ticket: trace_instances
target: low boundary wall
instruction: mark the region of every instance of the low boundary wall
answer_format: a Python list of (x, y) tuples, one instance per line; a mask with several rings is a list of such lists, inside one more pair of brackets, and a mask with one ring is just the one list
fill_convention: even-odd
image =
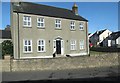
[(48, 70), (56, 70), (69, 69), (84, 68), (98, 67), (107, 66), (112, 66), (119, 65), (118, 60), (118, 55), (120, 54), (116, 53), (104, 53), (106, 54), (89, 56), (71, 57), (63, 57), (59, 58), (45, 59), (30, 59), (14, 60), (15, 59), (7, 60), (0, 60), (1, 63), (2, 61), (2, 65), (1, 69), (3, 69), (0, 71), (7, 72), (22, 71), (33, 71)]

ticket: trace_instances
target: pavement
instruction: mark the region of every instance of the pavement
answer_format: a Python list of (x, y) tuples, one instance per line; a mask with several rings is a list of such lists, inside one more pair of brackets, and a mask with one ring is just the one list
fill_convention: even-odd
[[(63, 80), (68, 79), (66, 80), (70, 79), (68, 80), (75, 79), (81, 79), (85, 80), (87, 78), (99, 78), (103, 77), (101, 78), (105, 77), (103, 78), (108, 77), (116, 77), (120, 76), (119, 72), (118, 71), (118, 66), (112, 66), (110, 67), (91, 68), (86, 68), (74, 69), (60, 70), (56, 70), (52, 71), (54, 70), (38, 71), (33, 71), (17, 72), (2, 72), (2, 83), (10, 82), (14, 83), (12, 82), (16, 82), (18, 83), (20, 81), (30, 81), (28, 82), (32, 81), (48, 80)], [(34, 82), (30, 82), (32, 83)]]

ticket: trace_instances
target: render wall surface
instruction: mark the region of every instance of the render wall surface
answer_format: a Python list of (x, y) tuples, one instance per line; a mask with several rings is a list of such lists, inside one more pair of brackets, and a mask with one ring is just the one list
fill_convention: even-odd
[[(87, 32), (88, 34), (87, 27), (87, 22), (82, 21), (84, 24), (84, 30), (79, 30), (79, 25), (81, 21), (74, 20), (75, 22), (75, 30), (70, 30), (70, 21), (74, 21), (73, 20), (67, 19), (58, 18), (56, 19), (61, 19), (61, 29), (56, 29), (55, 26), (55, 19), (57, 18), (51, 17), (35, 15), (27, 14), (18, 13), (20, 14), (13, 13), (13, 32), (14, 50), (14, 54), (16, 59), (20, 58), (31, 57), (48, 56), (52, 56), (53, 52), (53, 41), (57, 38), (59, 37), (62, 38), (63, 42), (64, 54), (63, 56), (67, 54), (71, 54), (86, 53), (87, 55), (88, 51), (88, 39)], [(24, 53), (23, 50), (23, 41), (24, 39), (28, 39), (32, 40), (32, 46), (33, 52), (31, 53)], [(37, 41), (40, 39), (44, 39), (45, 41), (45, 47), (46, 51), (41, 53), (37, 52)], [(32, 27), (24, 27), (23, 24), (23, 17), (24, 15), (29, 16), (31, 16), (32, 23)], [(43, 29), (38, 28), (37, 25), (37, 17), (44, 17), (45, 21), (45, 28)], [(70, 40), (73, 40), (71, 39), (76, 40), (77, 43), (76, 44), (77, 47), (76, 50), (72, 51), (70, 49)], [(81, 51), (79, 46), (80, 44), (80, 40), (84, 40), (84, 49), (82, 50)]]

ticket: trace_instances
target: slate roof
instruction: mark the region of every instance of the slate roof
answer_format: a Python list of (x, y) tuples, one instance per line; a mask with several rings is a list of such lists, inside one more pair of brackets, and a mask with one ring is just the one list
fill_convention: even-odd
[(20, 2), (20, 4), (21, 5), (17, 6), (13, 4), (13, 12), (24, 13), (28, 14), (32, 14), (46, 16), (54, 17), (63, 18), (76, 20), (83, 21), (89, 21), (79, 15), (75, 15), (72, 11), (72, 10), (65, 9), (51, 6), (44, 5), (28, 2)]
[(109, 39), (114, 40), (116, 40), (119, 36), (120, 38), (120, 31), (116, 32), (114, 32), (110, 35)]
[(11, 39), (11, 31), (9, 30), (0, 30), (0, 38), (5, 39)]
[(98, 35), (102, 34), (103, 32), (107, 30), (108, 29), (103, 29), (105, 30), (98, 31)]
[(108, 29), (104, 29), (104, 30), (97, 31), (92, 35), (95, 36), (93, 35), (98, 35), (98, 36), (103, 33), (103, 32), (107, 30)]

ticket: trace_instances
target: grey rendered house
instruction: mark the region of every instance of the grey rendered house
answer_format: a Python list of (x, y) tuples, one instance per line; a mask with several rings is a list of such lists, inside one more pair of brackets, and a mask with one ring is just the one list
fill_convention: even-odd
[(72, 10), (71, 10), (60, 8), (44, 5), (34, 3), (26, 2), (12, 2), (11, 5), (11, 23), (12, 29), (11, 27), (12, 33), (12, 39), (14, 46), (14, 57), (15, 59), (32, 58), (53, 58), (53, 53), (56, 52), (56, 57), (66, 57), (66, 55), (75, 56), (88, 55), (89, 53), (88, 35), (88, 21), (82, 17), (78, 14), (78, 8), (76, 4), (73, 5)]

